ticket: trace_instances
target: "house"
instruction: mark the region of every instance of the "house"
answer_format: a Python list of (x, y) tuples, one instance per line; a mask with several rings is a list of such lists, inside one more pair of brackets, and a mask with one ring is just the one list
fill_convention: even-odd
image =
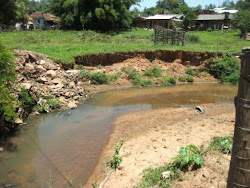
[(56, 28), (54, 27), (58, 26), (58, 22), (61, 20), (59, 18), (49, 13), (43, 13), (39, 11), (35, 12), (34, 12), (30, 15), (29, 16), (29, 21), (33, 23), (34, 24), (29, 24), (34, 26), (31, 26), (35, 29), (47, 29)]
[(198, 15), (198, 17), (195, 21), (195, 28), (199, 30), (206, 30), (209, 28), (214, 29), (212, 30), (230, 29), (232, 26), (231, 22), (230, 22), (233, 18), (233, 14), (230, 14), (226, 12), (227, 13), (219, 14), (202, 14)]
[(174, 22), (181, 22), (184, 16), (185, 15), (179, 14), (157, 14), (157, 15), (146, 17), (147, 18), (143, 17), (135, 18), (134, 21), (134, 26), (137, 27), (152, 29), (153, 29), (159, 26), (167, 28), (169, 28), (171, 23)]

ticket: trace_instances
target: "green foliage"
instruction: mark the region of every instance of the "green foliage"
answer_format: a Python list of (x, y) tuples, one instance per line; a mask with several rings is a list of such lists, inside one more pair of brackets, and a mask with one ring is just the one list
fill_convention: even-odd
[(234, 15), (233, 24), (234, 24), (236, 28), (240, 29), (241, 32), (241, 36), (245, 38), (246, 37), (246, 33), (249, 32), (250, 32), (250, 10), (248, 9), (249, 10), (245, 9), (247, 10), (241, 10)]
[(191, 43), (200, 43), (200, 37), (197, 35), (189, 34), (189, 32), (186, 36), (186, 40)]
[(189, 66), (186, 70), (186, 74), (190, 75), (191, 76), (197, 75), (198, 74), (198, 70), (190, 68)]
[(187, 82), (192, 83), (194, 82), (194, 80), (192, 76), (187, 76), (186, 79)]
[(222, 152), (224, 154), (230, 154), (232, 151), (233, 137), (231, 136), (228, 136), (224, 137), (214, 137), (213, 140), (208, 148), (208, 150), (213, 150)]
[(118, 29), (128, 29), (132, 23), (132, 16), (129, 11), (129, 8), (139, 0), (118, 0), (114, 1), (100, 0), (85, 1), (75, 0), (50, 0), (50, 10), (55, 14), (61, 18), (61, 24), (63, 28), (68, 29), (89, 29), (105, 31), (113, 30)]
[(208, 32), (212, 32), (213, 31), (211, 27), (210, 26), (207, 30)]
[(162, 76), (163, 70), (156, 66), (152, 67), (154, 68), (148, 70), (144, 72), (144, 76), (153, 77), (154, 77), (158, 78)]
[(93, 84), (108, 84), (109, 82), (109, 76), (107, 74), (99, 72), (93, 73), (89, 72), (85, 74), (85, 77), (91, 80)]
[[(166, 165), (166, 166), (155, 168), (148, 168), (143, 170), (143, 177), (140, 184), (136, 187), (139, 188), (144, 188), (155, 187), (155, 185), (159, 185), (159, 187), (163, 187), (165, 188), (170, 187), (172, 182), (176, 179), (180, 177), (180, 173), (178, 170), (174, 169), (169, 165)], [(161, 174), (167, 171), (171, 171), (170, 178), (166, 179), (161, 179)]]
[(191, 9), (188, 9), (188, 10), (183, 20), (183, 24), (185, 28), (188, 28), (192, 22), (192, 21), (196, 19), (198, 17), (193, 13), (195, 12)]
[(240, 71), (240, 67), (237, 59), (234, 57), (230, 55), (224, 55), (220, 58), (217, 58), (213, 59), (211, 64), (210, 65), (210, 74), (214, 75), (215, 78), (219, 79), (220, 82), (225, 83), (230, 83), (234, 85), (237, 85), (239, 81)]
[(152, 80), (142, 79), (140, 78), (142, 77), (138, 76), (132, 80), (132, 82), (134, 85), (138, 85), (146, 87), (144, 86), (152, 86), (153, 84)]
[(199, 150), (196, 146), (192, 145), (187, 145), (189, 146), (183, 147), (179, 150), (179, 155), (175, 157), (173, 162), (172, 162), (171, 166), (185, 172), (187, 171), (194, 170), (200, 168), (203, 164), (204, 162), (201, 155)]
[(120, 77), (122, 74), (122, 72), (118, 71), (120, 72), (117, 72), (109, 76), (109, 81), (111, 82), (116, 81), (119, 77), (120, 79)]
[(174, 77), (169, 76), (165, 76), (164, 78), (163, 76), (162, 83), (163, 86), (176, 85), (176, 81)]
[(60, 109), (61, 105), (61, 101), (57, 99), (48, 99), (47, 103), (49, 107), (49, 108), (53, 110)]
[[(150, 168), (143, 170), (143, 177), (141, 183), (136, 187), (138, 188), (142, 188), (155, 187), (155, 185), (159, 185), (159, 187), (170, 187), (172, 182), (180, 177), (180, 172), (186, 172), (191, 170), (195, 170), (201, 167), (204, 163), (201, 155), (199, 150), (196, 146), (192, 145), (188, 145), (188, 146), (180, 148), (179, 153), (176, 157), (173, 158), (173, 162), (162, 167), (154, 168)], [(170, 171), (170, 177), (166, 179), (165, 179), (161, 177), (162, 173), (168, 171)]]
[[(0, 94), (0, 122), (6, 121), (10, 122), (14, 121), (13, 120), (16, 116), (16, 112), (15, 105), (17, 104), (17, 100), (14, 94), (13, 84), (14, 85), (15, 85), (16, 77), (15, 67), (15, 63), (13, 61), (13, 56), (9, 49), (0, 43)], [(0, 124), (0, 135), (1, 133), (1, 127), (4, 126)]]
[(187, 82), (191, 83), (195, 81), (194, 80), (192, 76), (180, 76), (178, 80), (181, 82)]
[(23, 108), (26, 113), (30, 113), (31, 112), (34, 105), (36, 104), (34, 99), (32, 98), (27, 90), (23, 88), (21, 88), (21, 91), (19, 97), (20, 104), (22, 108)]
[(39, 104), (35, 106), (35, 110), (39, 112), (40, 113), (49, 112), (50, 108), (48, 104)]
[(109, 160), (106, 165), (107, 166), (112, 169), (114, 170), (118, 170), (117, 169), (120, 165), (122, 161), (122, 157), (119, 154), (120, 150), (123, 145), (123, 144), (124, 143), (122, 139), (118, 144), (117, 143), (114, 149), (115, 152), (112, 158), (112, 159)]

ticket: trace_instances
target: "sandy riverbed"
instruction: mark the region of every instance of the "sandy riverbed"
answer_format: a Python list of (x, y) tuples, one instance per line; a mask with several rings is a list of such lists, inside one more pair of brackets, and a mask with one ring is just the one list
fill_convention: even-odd
[[(192, 109), (183, 108), (163, 109), (150, 110), (126, 115), (118, 118), (114, 124), (114, 131), (110, 138), (109, 142), (105, 148), (95, 169), (86, 186), (91, 188), (91, 184), (96, 181), (99, 182), (103, 180), (107, 172), (105, 165), (109, 157), (113, 155), (113, 147), (121, 138), (125, 141), (121, 151), (123, 161), (119, 170), (112, 173), (104, 187), (107, 188), (128, 188), (136, 186), (141, 181), (143, 169), (150, 167), (157, 167), (170, 162), (171, 158), (175, 156), (180, 148), (189, 144), (193, 144), (198, 146), (203, 145), (208, 145), (210, 140), (215, 136), (224, 136), (233, 134), (234, 126), (235, 110), (234, 105), (232, 103), (214, 104), (207, 104), (201, 106), (205, 110), (205, 114), (199, 115)], [(226, 183), (227, 172), (229, 167), (229, 156), (219, 156), (210, 152), (205, 158), (205, 164), (203, 168), (195, 172), (190, 172), (184, 176), (184, 181), (180, 182), (175, 182), (174, 187), (224, 187)]]

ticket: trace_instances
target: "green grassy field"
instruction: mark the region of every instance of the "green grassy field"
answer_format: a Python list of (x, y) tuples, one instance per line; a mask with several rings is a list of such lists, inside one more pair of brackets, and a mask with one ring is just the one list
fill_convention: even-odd
[(202, 51), (214, 51), (235, 52), (239, 52), (245, 46), (250, 45), (250, 42), (239, 38), (239, 31), (235, 30), (225, 31), (214, 31), (210, 32), (206, 31), (199, 31), (189, 32), (189, 34), (199, 36), (201, 42), (197, 43), (193, 43), (187, 42), (185, 46), (155, 45), (152, 40), (153, 36), (153, 31), (150, 31), (142, 29), (134, 29), (131, 31), (123, 32), (116, 34), (102, 34), (91, 31), (62, 31), (58, 30), (44, 31), (33, 31), (11, 32), (6, 32), (0, 33), (0, 40), (12, 48), (16, 48), (35, 51), (48, 55), (52, 60), (58, 60), (69, 63), (74, 61), (74, 56), (81, 55), (105, 52), (134, 51), (132, 50), (155, 50), (160, 49), (179, 50)]

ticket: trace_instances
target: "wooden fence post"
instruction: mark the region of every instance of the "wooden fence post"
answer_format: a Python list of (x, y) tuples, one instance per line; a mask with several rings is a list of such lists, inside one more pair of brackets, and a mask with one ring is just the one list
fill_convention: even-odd
[(231, 162), (229, 171), (227, 188), (250, 188), (250, 47), (242, 49), (241, 62), (242, 60), (241, 67), (241, 73), (238, 92), (238, 96), (235, 98), (236, 114), (236, 119), (234, 137), (233, 145)]

